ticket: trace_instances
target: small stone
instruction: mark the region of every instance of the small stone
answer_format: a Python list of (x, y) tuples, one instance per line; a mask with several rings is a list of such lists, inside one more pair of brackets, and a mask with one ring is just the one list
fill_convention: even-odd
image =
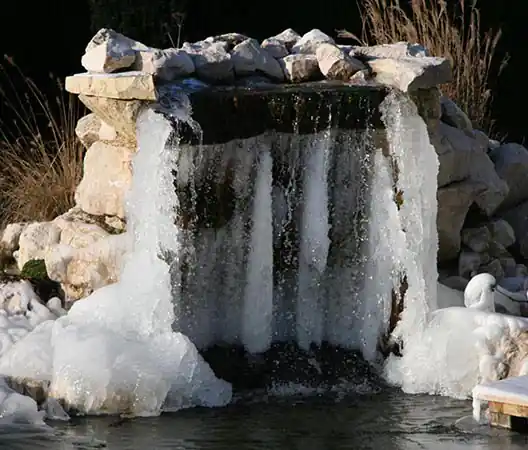
[(450, 82), (452, 79), (451, 65), (448, 59), (433, 57), (414, 58), (409, 57), (400, 59), (380, 58), (369, 59), (366, 63), (372, 71), (377, 82), (385, 85), (394, 87), (404, 92), (409, 92), (421, 89), (426, 89)]
[(268, 38), (261, 43), (261, 47), (267, 51), (271, 55), (275, 58), (278, 59), (282, 58), (288, 55), (289, 51), (284, 43), (275, 38)]
[(491, 238), (506, 248), (512, 246), (515, 242), (515, 234), (513, 229), (509, 223), (502, 219), (498, 219), (486, 224), (491, 233)]
[(486, 227), (480, 227), (478, 228), (474, 228), (464, 229), (462, 232), (462, 243), (464, 244), (472, 250), (477, 253), (487, 252), (491, 238), (490, 230)]
[(504, 276), (504, 270), (499, 259), (494, 259), (489, 263), (485, 265), (484, 265), (479, 269), (479, 273), (488, 273), (495, 277), (497, 280), (501, 280)]
[(7, 252), (12, 253), (19, 247), (19, 240), (22, 233), (28, 225), (27, 223), (13, 223), (7, 225), (2, 233), (2, 237), (0, 242), (2, 246)]
[(153, 76), (149, 74), (140, 72), (126, 72), (114, 74), (95, 74), (85, 73), (67, 77), (65, 85), (66, 91), (75, 94), (81, 94), (100, 97), (129, 100), (134, 99), (155, 101), (157, 97)]
[(480, 254), (475, 252), (466, 250), (463, 250), (460, 252), (458, 265), (459, 275), (464, 278), (469, 279), (477, 272), (479, 268), (482, 264), (482, 259)]
[(357, 72), (347, 81), (352, 84), (361, 86), (370, 85), (374, 85), (376, 84), (372, 78), (368, 69), (364, 69)]
[(294, 54), (309, 54), (314, 55), (319, 45), (323, 43), (328, 43), (335, 44), (335, 41), (329, 36), (318, 29), (312, 29), (312, 30), (303, 35), (293, 46), (291, 52)]
[(462, 109), (460, 109), (456, 103), (446, 96), (442, 94), (441, 100), (442, 116), (441, 120), (445, 123), (468, 133), (472, 133), (473, 129), (472, 123), (468, 117)]
[(288, 28), (272, 38), (284, 44), (289, 52), (292, 48), (301, 38), (301, 36), (291, 28)]
[(235, 73), (239, 76), (246, 76), (258, 71), (272, 79), (279, 81), (284, 81), (284, 73), (278, 61), (273, 56), (260, 46), (256, 40), (252, 39), (247, 39), (234, 47), (231, 53), (231, 58), (233, 62)]
[(295, 83), (318, 80), (324, 78), (320, 71), (318, 61), (315, 55), (299, 54), (295, 54), (293, 55), (289, 55), (279, 61), (286, 77), (290, 82)]
[(226, 42), (207, 42), (203, 41), (198, 43), (192, 44), (185, 43), (182, 48), (190, 55), (194, 63), (196, 72), (199, 78), (212, 83), (231, 83), (234, 79), (234, 66), (230, 55), (227, 50), (228, 46)]
[(134, 65), (133, 69), (153, 75), (157, 78), (166, 81), (171, 81), (180, 78), (186, 77), (194, 73), (195, 68), (192, 59), (184, 50), (171, 48), (162, 50), (158, 49), (152, 49), (148, 51), (139, 52)]
[(316, 55), (321, 73), (328, 79), (335, 80), (347, 81), (357, 72), (366, 68), (362, 62), (354, 58), (349, 56), (342, 50), (334, 44), (322, 43), (317, 48)]

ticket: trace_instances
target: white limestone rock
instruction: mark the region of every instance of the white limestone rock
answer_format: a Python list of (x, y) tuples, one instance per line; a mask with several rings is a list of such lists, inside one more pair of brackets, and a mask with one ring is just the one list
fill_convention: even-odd
[(117, 133), (115, 129), (101, 120), (96, 114), (91, 113), (78, 120), (75, 130), (76, 135), (87, 150), (93, 143), (101, 140), (108, 141), (114, 141), (117, 137)]
[(505, 181), (509, 187), (509, 191), (508, 195), (501, 206), (503, 208), (509, 208), (521, 203), (528, 199), (528, 151), (524, 146), (514, 143), (507, 143), (491, 151), (489, 155), (494, 164), (496, 171), (501, 179)]
[(291, 54), (279, 60), (284, 73), (287, 80), (293, 83), (297, 83), (302, 82), (322, 79), (323, 76), (320, 71), (318, 61), (316, 55), (300, 54)]
[(35, 222), (28, 225), (20, 235), (19, 244), (19, 250), (15, 254), (18, 268), (21, 270), (28, 261), (35, 259), (44, 259), (46, 253), (50, 247), (59, 243), (61, 230), (59, 226), (52, 222)]
[(275, 58), (278, 59), (282, 58), (288, 55), (289, 51), (285, 43), (282, 42), (275, 38), (269, 38), (262, 41), (261, 46), (264, 49), (271, 55)]
[(75, 193), (76, 204), (84, 211), (90, 214), (116, 216), (125, 218), (124, 203), (124, 197), (129, 188), (132, 178), (132, 169), (131, 162), (133, 155), (133, 151), (126, 147), (114, 145), (100, 141), (93, 144), (86, 153), (84, 161), (84, 170), (83, 177)]
[(318, 29), (313, 29), (304, 35), (292, 46), (291, 53), (296, 54), (308, 54), (315, 55), (317, 49), (320, 44), (324, 43), (328, 43), (335, 44), (334, 39), (329, 36)]
[(273, 56), (260, 46), (256, 40), (252, 39), (247, 39), (233, 47), (231, 54), (231, 58), (233, 62), (235, 74), (238, 76), (245, 76), (253, 74), (257, 71), (262, 73), (272, 79), (278, 81), (284, 81), (284, 73), (278, 61)]
[(126, 69), (132, 66), (136, 58), (136, 52), (142, 50), (147, 50), (148, 47), (108, 28), (103, 28), (98, 31), (87, 45), (85, 52), (81, 60), (83, 67), (90, 72), (105, 73), (110, 73), (120, 69)]
[(441, 101), (442, 115), (441, 120), (445, 123), (453, 127), (460, 129), (465, 132), (472, 133), (473, 129), (472, 123), (468, 117), (462, 109), (453, 101), (446, 96), (442, 94)]
[(269, 39), (274, 39), (285, 45), (286, 49), (290, 52), (295, 44), (301, 39), (301, 36), (291, 28), (289, 28)]
[(448, 59), (433, 57), (408, 57), (399, 59), (385, 58), (373, 58), (366, 61), (372, 72), (376, 81), (382, 84), (390, 86), (405, 92), (411, 92), (420, 89), (428, 89), (446, 83), (451, 82), (452, 78), (451, 64)]
[(351, 55), (363, 60), (364, 59), (386, 58), (395, 59), (414, 57), (426, 57), (430, 55), (426, 48), (419, 44), (413, 44), (402, 41), (397, 43), (376, 45), (370, 46), (348, 46), (350, 47), (349, 51)]
[(362, 70), (366, 69), (365, 65), (360, 61), (348, 55), (340, 48), (333, 44), (326, 43), (322, 43), (317, 47), (316, 56), (320, 71), (327, 79), (334, 80), (348, 81), (354, 74)]
[(171, 81), (179, 78), (183, 78), (193, 74), (195, 69), (193, 61), (189, 55), (183, 49), (177, 49), (172, 48), (168, 49), (151, 49), (148, 51), (142, 51), (138, 52), (136, 60), (133, 66), (133, 69), (153, 75), (157, 78), (166, 81)]
[(234, 66), (230, 55), (227, 50), (228, 46), (226, 42), (214, 42), (203, 41), (192, 44), (188, 43), (184, 43), (182, 49), (190, 55), (194, 64), (197, 76), (205, 81), (213, 83), (218, 82), (231, 83), (234, 79)]
[(18, 249), (19, 245), (19, 240), (22, 233), (27, 227), (29, 223), (13, 223), (7, 225), (2, 234), (0, 242), (1, 247), (11, 254)]

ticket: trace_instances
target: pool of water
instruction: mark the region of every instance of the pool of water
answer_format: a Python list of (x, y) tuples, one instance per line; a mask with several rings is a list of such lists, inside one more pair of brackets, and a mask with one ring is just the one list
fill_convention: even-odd
[(256, 450), (260, 449), (301, 450), (409, 450), (420, 449), (509, 450), (526, 449), (528, 436), (504, 430), (494, 429), (474, 423), (471, 417), (471, 402), (440, 397), (403, 395), (400, 391), (386, 390), (378, 393), (315, 393), (292, 396), (283, 391), (250, 395), (240, 398), (228, 407), (221, 409), (194, 409), (147, 419), (91, 418), (78, 418), (66, 423), (50, 422), (50, 428), (43, 429), (21, 426), (0, 427), (0, 448), (8, 450), (74, 450), (104, 449), (115, 450), (137, 449), (154, 450), (176, 449), (187, 450)]

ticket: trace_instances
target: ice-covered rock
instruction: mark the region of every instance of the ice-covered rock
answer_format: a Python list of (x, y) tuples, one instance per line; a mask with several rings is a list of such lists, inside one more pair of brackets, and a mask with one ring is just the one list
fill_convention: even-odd
[(282, 58), (288, 55), (289, 51), (285, 43), (275, 38), (269, 38), (262, 41), (261, 46), (264, 49), (271, 55), (275, 58), (278, 59)]
[(335, 80), (348, 81), (355, 73), (366, 68), (363, 63), (355, 58), (349, 56), (341, 49), (334, 44), (326, 43), (322, 43), (317, 47), (316, 54), (318, 63), (321, 73), (328, 79)]
[(291, 52), (294, 54), (308, 54), (315, 55), (316, 51), (318, 47), (321, 43), (326, 43), (335, 44), (334, 39), (329, 36), (318, 29), (314, 29), (304, 34), (292, 47)]
[(227, 47), (224, 42), (209, 42), (204, 41), (192, 44), (188, 43), (184, 43), (182, 49), (190, 55), (194, 63), (196, 72), (199, 78), (209, 82), (232, 82), (234, 79), (234, 65), (230, 54), (226, 49)]
[(0, 425), (27, 424), (44, 426), (45, 411), (39, 411), (36, 401), (27, 396), (21, 395), (10, 388), (4, 379), (0, 378)]
[(47, 251), (50, 247), (60, 242), (60, 236), (61, 230), (59, 226), (52, 222), (36, 222), (28, 225), (20, 235), (19, 244), (19, 250), (14, 254), (20, 271), (28, 261), (35, 259), (44, 259)]
[(287, 80), (293, 83), (297, 83), (305, 81), (310, 81), (324, 78), (320, 71), (318, 61), (316, 55), (300, 54), (293, 54), (285, 57), (280, 60), (279, 61), (283, 70)]
[(283, 31), (270, 39), (274, 39), (280, 42), (285, 45), (289, 52), (293, 47), (301, 38), (301, 36), (291, 28), (288, 28)]

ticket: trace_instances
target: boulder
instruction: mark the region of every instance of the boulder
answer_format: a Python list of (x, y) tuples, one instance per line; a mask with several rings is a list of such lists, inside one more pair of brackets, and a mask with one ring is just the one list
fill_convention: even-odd
[(223, 44), (226, 51), (230, 51), (233, 48), (238, 44), (250, 38), (245, 35), (238, 33), (226, 33), (219, 35), (215, 36), (206, 38), (203, 42), (210, 43), (219, 43)]
[(1, 247), (11, 254), (18, 249), (19, 245), (19, 240), (22, 233), (27, 227), (29, 223), (13, 223), (7, 225), (2, 234), (0, 242)]
[(486, 225), (490, 231), (492, 240), (500, 244), (505, 248), (512, 246), (515, 242), (515, 233), (513, 229), (509, 223), (505, 220), (501, 219), (491, 221)]
[(66, 91), (75, 94), (79, 94), (125, 100), (142, 100), (155, 101), (157, 97), (153, 76), (147, 73), (139, 72), (124, 72), (122, 73), (102, 74), (84, 73), (67, 77), (65, 85)]
[(454, 183), (438, 189), (437, 194), (438, 204), (437, 223), (438, 237), (439, 241), (438, 256), (439, 262), (449, 261), (457, 258), (461, 247), (461, 230), (470, 207), (479, 189), (475, 184), (466, 181), (464, 182)]
[(59, 243), (60, 239), (61, 230), (59, 226), (52, 222), (37, 222), (28, 224), (20, 236), (19, 241), (19, 248), (15, 255), (18, 267), (20, 271), (29, 260), (44, 259), (46, 253), (50, 247)]
[(350, 51), (351, 55), (363, 60), (365, 59), (384, 58), (397, 59), (413, 57), (425, 57), (430, 56), (427, 50), (421, 44), (412, 44), (404, 41), (390, 44), (384, 44), (369, 46), (351, 46)]
[(285, 45), (286, 49), (290, 52), (295, 44), (301, 39), (301, 36), (292, 29), (288, 28), (270, 39), (274, 39)]
[(195, 67), (192, 59), (184, 50), (171, 48), (162, 50), (158, 49), (151, 49), (148, 51), (139, 51), (132, 69), (150, 74), (163, 81), (171, 81), (180, 78), (186, 77), (194, 73)]
[(474, 252), (479, 253), (486, 252), (489, 248), (491, 237), (491, 232), (487, 227), (483, 226), (476, 228), (468, 228), (463, 230), (461, 234), (462, 243)]
[(334, 44), (326, 43), (322, 43), (317, 47), (316, 56), (320, 71), (327, 79), (334, 80), (348, 81), (358, 71), (366, 69), (365, 65), (361, 61), (349, 56), (341, 49)]
[(250, 75), (258, 71), (270, 78), (277, 81), (284, 81), (284, 73), (278, 61), (273, 56), (260, 46), (256, 40), (252, 39), (247, 39), (233, 47), (231, 54), (231, 58), (233, 62), (235, 74), (239, 76), (245, 76)]
[(275, 58), (278, 59), (282, 58), (288, 55), (289, 51), (285, 43), (282, 42), (275, 38), (269, 38), (262, 41), (261, 46), (264, 49), (271, 55)]
[(149, 49), (148, 47), (141, 43), (125, 36), (109, 28), (101, 28), (92, 38), (86, 47), (85, 52), (88, 52), (98, 46), (106, 42), (113, 42), (116, 46), (120, 46), (122, 48), (128, 47), (136, 51), (144, 51)]
[[(134, 151), (136, 146), (136, 120), (141, 110), (149, 104), (139, 100), (120, 100), (94, 96), (80, 95), (79, 98), (84, 105), (98, 116), (102, 121), (110, 126), (118, 132), (120, 137), (127, 141), (131, 151)], [(109, 136), (110, 132), (108, 131), (103, 132), (103, 126), (99, 131), (99, 137)]]
[(528, 151), (523, 145), (512, 143), (507, 143), (490, 151), (489, 155), (495, 166), (495, 170), (502, 180), (506, 182), (509, 188), (509, 193), (502, 203), (501, 208), (510, 208), (528, 199)]
[(433, 57), (409, 57), (400, 59), (382, 58), (367, 59), (366, 63), (374, 75), (375, 80), (380, 83), (391, 86), (404, 92), (409, 92), (421, 89), (426, 89), (450, 82), (452, 79), (451, 65), (448, 59)]
[(124, 203), (124, 197), (129, 188), (132, 178), (132, 168), (131, 161), (133, 154), (127, 147), (118, 146), (103, 142), (95, 142), (85, 154), (83, 178), (77, 188), (75, 195), (76, 204), (84, 211), (94, 215), (102, 215), (117, 216), (121, 218), (125, 218)]
[(308, 54), (315, 55), (316, 51), (318, 47), (321, 43), (328, 43), (335, 44), (334, 39), (329, 36), (318, 29), (312, 29), (312, 30), (303, 35), (292, 47), (291, 52), (295, 54)]
[(513, 229), (519, 252), (524, 258), (528, 259), (528, 201), (520, 204), (510, 209), (500, 213), (500, 217), (507, 221), (507, 222)]
[(234, 79), (234, 66), (230, 55), (227, 50), (228, 46), (226, 42), (210, 42), (203, 41), (193, 44), (185, 43), (182, 48), (190, 55), (194, 63), (196, 73), (199, 78), (212, 83), (231, 83)]
[(298, 54), (289, 55), (279, 61), (287, 80), (294, 83), (317, 80), (324, 78), (320, 71), (318, 61), (316, 55)]
[(436, 128), (430, 132), (430, 139), (437, 153), (440, 165), (438, 175), (438, 186), (442, 187), (454, 182), (462, 181), (469, 178), (471, 170), (471, 164), (473, 144), (468, 136), (460, 130), (441, 122)]
[(442, 94), (441, 101), (442, 115), (441, 119), (444, 123), (468, 133), (472, 133), (473, 129), (472, 123), (468, 117), (465, 112), (460, 109), (456, 103), (446, 96)]
[(76, 135), (87, 150), (93, 143), (101, 140), (108, 141), (113, 141), (118, 137), (115, 129), (101, 120), (96, 114), (92, 113), (81, 118), (77, 123), (75, 130)]

